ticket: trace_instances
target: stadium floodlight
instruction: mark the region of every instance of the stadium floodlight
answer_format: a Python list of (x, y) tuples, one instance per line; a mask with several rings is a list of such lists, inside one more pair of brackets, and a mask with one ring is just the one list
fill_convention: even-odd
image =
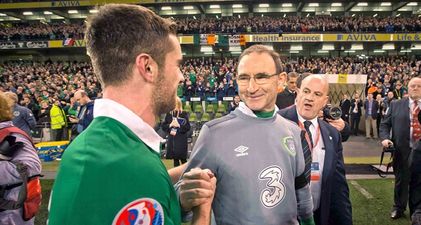
[(213, 52), (213, 50), (212, 46), (201, 46), (200, 51), (203, 52)]
[(165, 11), (166, 10), (172, 10), (172, 7), (170, 6), (165, 6), (161, 7), (161, 10)]
[(233, 3), (232, 8), (243, 8), (243, 5), (241, 4), (234, 4)]
[(411, 48), (411, 50), (421, 50), (421, 44), (413, 44)]
[(351, 50), (363, 50), (363, 44), (352, 44), (351, 46)]
[(318, 50), (317, 53), (322, 54), (326, 54), (330, 52), (326, 50), (325, 50)]
[(357, 51), (353, 50), (346, 50), (343, 52), (348, 53), (355, 53)]
[(386, 50), (377, 49), (372, 52), (374, 53), (384, 53), (385, 51)]
[(283, 16), (285, 19), (286, 15), (286, 14), (284, 14)]
[(309, 12), (306, 16), (307, 17), (311, 16), (310, 15)]
[(413, 51), (410, 49), (403, 49), (405, 50), (401, 50), (400, 53), (410, 53)]
[(269, 4), (259, 4), (259, 6), (258, 4), (259, 8), (268, 8), (269, 6)]
[(220, 9), (220, 5), (210, 5), (210, 9)]
[(68, 13), (71, 14), (76, 14), (79, 12), (76, 10), (68, 10)]
[(322, 50), (326, 50), (324, 51), (330, 50), (334, 50), (335, 49), (333, 44), (324, 44), (323, 43), (321, 51)]
[(309, 5), (307, 6), (312, 7), (319, 7), (319, 3), (309, 3)]
[(334, 7), (341, 7), (342, 5), (342, 3), (332, 3), (331, 6)]
[(183, 9), (186, 10), (192, 10), (195, 8), (192, 6), (184, 6)]
[(293, 6), (292, 3), (284, 3), (283, 2), (282, 7), (292, 7)]
[(243, 52), (239, 51), (235, 51), (230, 53), (233, 55), (239, 55)]
[(373, 17), (377, 17), (379, 15), (377, 13), (373, 15)]
[(368, 6), (368, 3), (366, 2), (361, 2), (356, 5), (358, 6), (365, 6), (363, 7)]
[(295, 50), (290, 50), (290, 53), (293, 54), (297, 54), (301, 51)]
[(401, 15), (401, 14), (400, 13), (395, 16), (398, 17)]
[(395, 49), (395, 45), (392, 43), (386, 43), (388, 44), (384, 44), (382, 47), (383, 50), (394, 50)]
[(351, 18), (352, 17), (355, 17), (356, 14), (352, 14)]
[(213, 50), (212, 52), (204, 52), (205, 55), (213, 55), (214, 54)]
[(49, 11), (44, 11), (43, 14), (46, 15), (52, 15), (53, 13)]
[(92, 10), (89, 10), (89, 13), (93, 14), (98, 13), (98, 10), (94, 9), (90, 9)]
[(290, 50), (293, 51), (299, 51), (303, 50), (303, 46), (301, 45), (291, 45)]
[(241, 52), (241, 47), (239, 46), (230, 46), (229, 49), (230, 52)]
[(33, 15), (33, 12), (29, 11), (25, 11), (27, 12), (23, 12), (23, 15), (28, 16)]
[(391, 2), (383, 2), (382, 1), (381, 6), (391, 6), (392, 5)]
[(8, 16), (6, 14), (2, 13), (0, 13), (0, 16)]
[(411, 2), (406, 5), (408, 6), (416, 6), (419, 4), (416, 2)]

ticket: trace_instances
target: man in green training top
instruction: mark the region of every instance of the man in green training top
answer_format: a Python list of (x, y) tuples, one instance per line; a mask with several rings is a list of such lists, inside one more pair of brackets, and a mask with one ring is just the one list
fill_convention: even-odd
[[(150, 10), (140, 6), (110, 4), (100, 8), (98, 13), (87, 21), (86, 42), (88, 54), (91, 58), (95, 73), (101, 82), (103, 90), (103, 99), (96, 100), (94, 107), (94, 119), (88, 128), (74, 140), (65, 153), (53, 188), (50, 205), (49, 224), (65, 225), (146, 224), (154, 224), (181, 225), (179, 202), (168, 174), (159, 156), (160, 138), (153, 128), (157, 116), (172, 110), (175, 106), (177, 84), (184, 80), (179, 68), (182, 58), (180, 45), (175, 33), (175, 24), (156, 15)], [(194, 224), (209, 224), (210, 206), (213, 195), (215, 180), (210, 172), (194, 169), (193, 174), (202, 178), (208, 185), (201, 189), (201, 199), (194, 204), (201, 206), (195, 208)]]

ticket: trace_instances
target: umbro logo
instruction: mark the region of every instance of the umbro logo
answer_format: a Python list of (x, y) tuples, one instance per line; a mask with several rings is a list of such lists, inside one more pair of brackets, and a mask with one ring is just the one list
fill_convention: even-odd
[(237, 152), (239, 153), (235, 155), (238, 157), (243, 156), (245, 156), (249, 154), (246, 152), (249, 148), (245, 146), (243, 146), (241, 145), (234, 149), (235, 152)]

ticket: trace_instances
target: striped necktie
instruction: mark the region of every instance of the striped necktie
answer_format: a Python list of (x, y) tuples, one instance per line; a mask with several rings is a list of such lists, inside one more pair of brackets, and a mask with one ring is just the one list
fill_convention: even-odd
[(311, 151), (309, 147), (309, 143), (307, 141), (306, 137), (306, 133), (307, 132), (303, 131), (301, 133), (301, 141), (303, 152), (304, 157), (305, 161), (305, 169), (304, 171), (305, 177), (308, 183), (310, 183), (311, 175), (311, 168), (312, 158)]
[(414, 143), (420, 139), (421, 135), (421, 126), (418, 120), (418, 115), (420, 111), (420, 109), (418, 106), (417, 101), (414, 101), (413, 105), (412, 116), (411, 124), (412, 130), (412, 140)]

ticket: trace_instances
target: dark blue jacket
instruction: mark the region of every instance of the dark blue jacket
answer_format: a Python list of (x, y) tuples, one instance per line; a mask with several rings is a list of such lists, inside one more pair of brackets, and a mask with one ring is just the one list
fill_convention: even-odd
[(36, 121), (32, 112), (32, 111), (25, 107), (15, 104), (13, 111), (13, 119), (12, 121), (13, 125), (19, 128), (24, 131), (30, 136), (31, 136), (31, 130), (34, 130), (36, 125)]
[[(318, 122), (320, 126), (322, 139), (325, 146), (325, 157), (322, 175), (322, 180), (320, 204), (319, 208), (314, 213), (314, 218), (317, 225), (329, 225), (333, 224), (338, 225), (352, 225), (352, 209), (349, 197), (349, 188), (346, 180), (343, 156), (343, 151), (340, 133), (333, 127), (326, 122), (319, 119)], [(298, 124), (298, 117), (295, 105), (279, 111), (278, 113), (282, 116)]]
[[(79, 122), (78, 123), (78, 129), (77, 129), (79, 133), (86, 129), (92, 121), (93, 119), (94, 101), (90, 101), (85, 105), (80, 108), (78, 115)], [(85, 111), (83, 116), (82, 113), (83, 111)], [(86, 109), (86, 110), (84, 109), (85, 107)]]

